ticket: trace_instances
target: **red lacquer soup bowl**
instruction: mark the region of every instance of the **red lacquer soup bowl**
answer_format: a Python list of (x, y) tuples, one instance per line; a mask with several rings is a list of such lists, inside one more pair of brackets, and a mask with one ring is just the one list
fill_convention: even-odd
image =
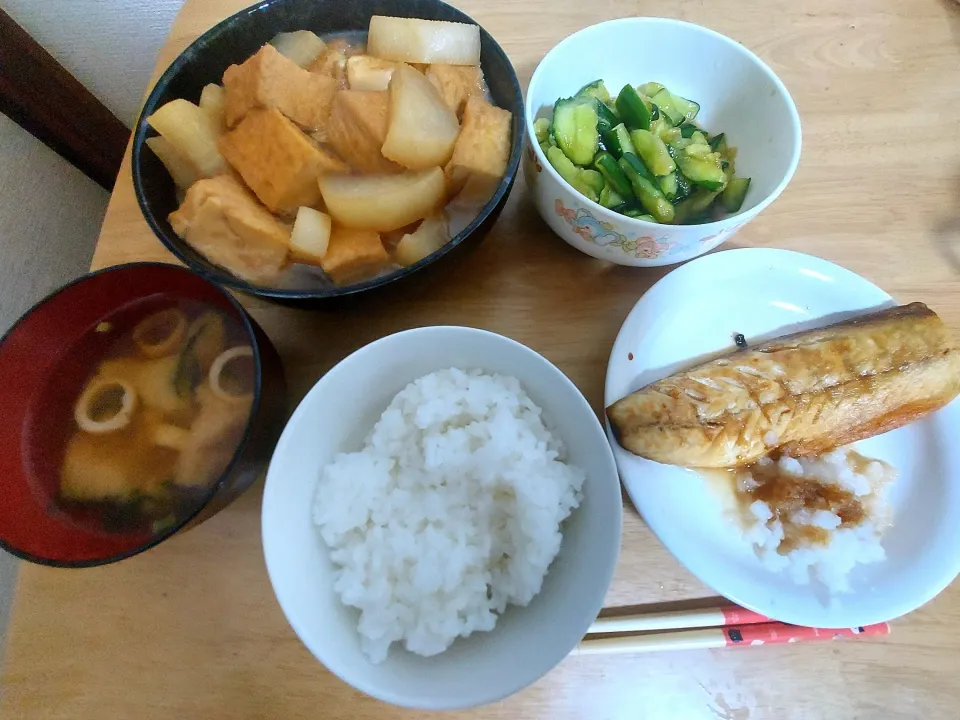
[(25, 559), (54, 566), (81, 567), (110, 563), (134, 555), (215, 514), (250, 486), (269, 460), (286, 415), (286, 384), (279, 356), (265, 333), (228, 292), (183, 267), (156, 263), (134, 263), (95, 272), (70, 283), (34, 306), (0, 340), (0, 377), (5, 408), (0, 426), (0, 546)]

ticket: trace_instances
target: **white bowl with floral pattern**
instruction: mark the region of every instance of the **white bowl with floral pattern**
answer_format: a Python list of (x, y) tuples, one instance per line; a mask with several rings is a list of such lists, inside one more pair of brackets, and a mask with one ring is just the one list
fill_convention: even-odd
[[(637, 17), (609, 21), (585, 28), (560, 42), (541, 60), (529, 84), (525, 101), (526, 143), (523, 160), (525, 178), (539, 213), (554, 232), (569, 244), (594, 257), (629, 266), (662, 266), (686, 261), (719, 246), (774, 201), (784, 190), (798, 166), (801, 149), (800, 119), (791, 96), (779, 78), (757, 56), (733, 40), (701, 26), (669, 19)], [(534, 119), (550, 115), (556, 99), (573, 95), (581, 86), (601, 78), (613, 95), (628, 82), (635, 86), (653, 80), (702, 106), (695, 122), (713, 134), (725, 132), (728, 144), (737, 148), (736, 174), (753, 178), (741, 210), (718, 221), (695, 225), (667, 225), (630, 218), (612, 211), (580, 194), (564, 181), (547, 160), (535, 139)]]

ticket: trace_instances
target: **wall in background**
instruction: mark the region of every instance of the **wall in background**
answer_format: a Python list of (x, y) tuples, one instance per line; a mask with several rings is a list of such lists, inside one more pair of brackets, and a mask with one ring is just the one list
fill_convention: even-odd
[(110, 109), (125, 124), (132, 127), (137, 117), (141, 100), (158, 52), (181, 5), (184, 0), (0, 0), (0, 6), (41, 45)]
[[(0, 335), (30, 306), (45, 295), (88, 269), (94, 245), (107, 204), (107, 192), (7, 117), (0, 114), (0, 258)], [(12, 557), (0, 550), (0, 659), (2, 654), (7, 616), (16, 576), (16, 565)]]
[(20, 314), (41, 297), (88, 268), (108, 198), (107, 192), (7, 117), (0, 114), (0, 261), (0, 332), (4, 331)]

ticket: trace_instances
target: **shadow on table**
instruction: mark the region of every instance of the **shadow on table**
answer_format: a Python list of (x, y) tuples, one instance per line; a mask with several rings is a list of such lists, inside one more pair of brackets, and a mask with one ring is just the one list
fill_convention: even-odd
[[(959, 170), (953, 182), (953, 189), (952, 194), (956, 200), (952, 204), (947, 206), (946, 213), (937, 223), (934, 227), (935, 243), (940, 253), (956, 273), (960, 274), (960, 172)], [(960, 4), (958, 4), (958, 25), (960, 25)], [(949, 0), (952, 4), (955, 0)]]
[(731, 604), (728, 600), (720, 596), (645, 604), (605, 608), (599, 613), (598, 618), (620, 617), (630, 615), (649, 614), (654, 614), (666, 612), (678, 612), (711, 609), (715, 609)]
[(960, 2), (957, 0), (939, 0), (940, 4), (946, 9), (948, 22), (955, 40), (960, 46)]

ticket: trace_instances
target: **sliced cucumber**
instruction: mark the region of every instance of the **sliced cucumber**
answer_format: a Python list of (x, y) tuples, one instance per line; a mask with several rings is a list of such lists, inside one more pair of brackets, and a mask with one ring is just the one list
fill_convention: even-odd
[(690, 196), (695, 191), (695, 187), (691, 181), (681, 172), (679, 170), (674, 173), (676, 178), (677, 186), (677, 193), (674, 202), (678, 202), (683, 200)]
[(579, 165), (589, 165), (597, 151), (599, 146), (598, 115), (596, 100), (592, 98), (569, 98), (558, 100), (554, 107), (553, 130), (558, 146), (570, 160)]
[(676, 200), (678, 189), (677, 172), (671, 172), (670, 174), (657, 178), (659, 187), (666, 199), (672, 203)]
[(625, 203), (625, 197), (620, 195), (608, 183), (600, 193), (599, 198), (599, 204), (607, 208), (612, 209), (622, 205)]
[(733, 177), (729, 181), (721, 196), (721, 202), (725, 210), (730, 213), (738, 212), (742, 206), (752, 178)]
[(652, 98), (665, 87), (661, 84), (656, 82), (647, 82), (637, 88), (639, 94)]
[(675, 222), (679, 224), (685, 224), (700, 218), (710, 207), (719, 194), (719, 191), (710, 191), (701, 188), (696, 190), (691, 196), (677, 204), (675, 210)]
[(665, 143), (656, 135), (647, 130), (634, 130), (631, 134), (631, 139), (638, 155), (653, 174), (657, 176), (663, 176), (671, 173), (676, 169), (676, 164), (669, 154)]
[(665, 116), (673, 126), (678, 126), (684, 121), (685, 117), (674, 105), (672, 94), (664, 88), (651, 98), (651, 101), (659, 107), (661, 114)]
[(616, 108), (621, 119), (628, 129), (649, 129), (651, 118), (650, 110), (632, 86), (627, 83), (620, 92), (616, 101)]
[(587, 197), (619, 213), (662, 223), (708, 222), (721, 212), (734, 213), (742, 208), (751, 180), (735, 175), (736, 148), (730, 147), (723, 132), (712, 137), (695, 123), (701, 108), (698, 103), (671, 92), (659, 82), (648, 82), (638, 86), (625, 85), (614, 99), (602, 79), (584, 85), (573, 97), (557, 100), (552, 121), (537, 119), (533, 128), (538, 143), (564, 180)]
[(659, 134), (660, 139), (666, 144), (670, 144), (682, 138), (681, 132), (679, 128), (671, 127), (667, 124)]
[(578, 175), (578, 169), (574, 163), (556, 146), (547, 146), (545, 153), (548, 160), (561, 177), (569, 184), (574, 185)]
[(534, 129), (537, 142), (542, 144), (548, 141), (551, 123), (549, 119), (545, 118), (537, 118), (534, 123)]
[(597, 171), (589, 169), (579, 169), (578, 176), (579, 183), (589, 188), (599, 197), (600, 192), (604, 189), (605, 185), (604, 177)]
[(720, 164), (719, 154), (711, 153), (706, 155), (692, 154), (689, 146), (677, 155), (676, 162), (682, 173), (694, 183), (711, 191), (718, 191), (723, 189), (726, 179), (726, 175)]
[(628, 131), (622, 122), (616, 126), (608, 133), (603, 136), (604, 144), (606, 148), (614, 157), (619, 158), (626, 153), (637, 154), (633, 145)]
[(609, 104), (611, 101), (611, 97), (602, 79), (599, 79), (585, 85), (576, 93), (576, 97), (591, 97), (595, 98), (601, 102)]
[(673, 220), (675, 213), (673, 206), (668, 202), (656, 183), (655, 179), (637, 156), (628, 153), (620, 159), (619, 164), (630, 182), (634, 195), (645, 209), (660, 223), (669, 223)]
[(690, 156), (701, 158), (713, 154), (709, 146), (705, 143), (698, 143), (691, 141), (683, 150), (684, 153)]
[(671, 96), (673, 102), (673, 106), (678, 112), (682, 114), (687, 122), (692, 122), (698, 114), (701, 106), (697, 103), (672, 93)]
[(657, 222), (653, 216), (644, 212), (641, 208), (631, 207), (625, 210), (622, 214), (631, 218), (643, 220), (650, 222)]
[(629, 197), (631, 193), (631, 186), (628, 180), (620, 168), (615, 157), (608, 152), (602, 151), (595, 156), (593, 166), (606, 180), (606, 184), (614, 190), (621, 196), (625, 197)]
[(662, 114), (658, 114), (657, 119), (651, 119), (649, 130), (652, 133), (662, 138), (665, 132), (672, 130), (673, 128), (669, 122)]
[(613, 110), (605, 103), (597, 100), (598, 122), (598, 130), (602, 136), (611, 130), (621, 122)]

